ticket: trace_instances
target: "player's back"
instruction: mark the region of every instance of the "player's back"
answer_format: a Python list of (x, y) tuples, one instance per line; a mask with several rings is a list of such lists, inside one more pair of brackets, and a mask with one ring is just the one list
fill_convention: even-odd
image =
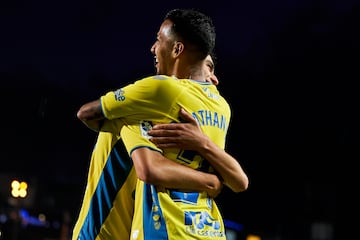
[[(217, 89), (214, 85), (202, 82), (190, 80), (179, 80), (180, 84), (184, 86), (186, 90), (177, 98), (177, 103), (178, 109), (183, 108), (195, 118), (203, 132), (215, 143), (221, 148), (225, 147), (226, 134), (228, 129), (231, 113), (230, 108), (227, 102), (219, 93)], [(206, 161), (194, 151), (190, 151), (175, 149), (165, 149), (163, 153), (167, 158), (172, 159), (180, 163), (191, 167), (198, 170), (209, 171), (209, 166)]]
[[(135, 191), (137, 177), (131, 160), (121, 139), (120, 135), (108, 132), (99, 132), (95, 146), (92, 153), (89, 167), (87, 184), (79, 216), (75, 225), (72, 238), (73, 240), (84, 239), (95, 240), (118, 239), (128, 240), (129, 238), (132, 219), (134, 206), (133, 192)], [(109, 122), (106, 126), (110, 131), (110, 125), (115, 133), (122, 127), (119, 120)]]
[[(133, 240), (160, 239), (176, 240), (180, 239), (225, 240), (225, 229), (221, 214), (214, 199), (210, 198), (206, 192), (186, 191), (175, 189), (168, 189), (143, 182), (138, 179), (135, 201), (135, 211), (131, 235)], [(192, 114), (199, 124), (201, 128), (215, 143), (224, 148), (227, 131), (231, 115), (229, 105), (218, 92), (215, 86), (207, 83), (187, 80), (174, 80), (156, 90), (161, 100), (155, 98), (152, 108), (143, 108), (143, 118), (138, 120), (127, 118), (127, 125), (123, 127), (121, 134), (130, 154), (135, 148), (145, 147), (160, 151), (148, 140), (149, 136), (147, 132), (153, 124), (165, 122), (180, 122), (179, 115), (181, 107)], [(212, 172), (212, 168), (205, 159), (195, 152), (178, 149), (167, 149), (162, 152), (167, 158), (201, 171)], [(160, 105), (165, 111), (156, 110), (156, 103)], [(146, 116), (146, 112), (152, 112)]]
[[(178, 149), (167, 149), (163, 151), (157, 148), (153, 143), (148, 140), (149, 136), (147, 132), (154, 124), (174, 122), (181, 122), (179, 115), (180, 109), (183, 108), (190, 113), (196, 119), (204, 133), (215, 143), (223, 149), (225, 145), (226, 135), (231, 116), (230, 106), (227, 102), (219, 93), (216, 87), (210, 83), (185, 79), (176, 80), (165, 76), (164, 80), (156, 81), (150, 78), (150, 83), (146, 82), (141, 84), (142, 89), (152, 89), (153, 92), (146, 94), (146, 98), (139, 97), (140, 101), (129, 93), (130, 89), (124, 89), (123, 94), (124, 98), (131, 98), (132, 108), (133, 113), (124, 117), (126, 124), (121, 133), (129, 154), (135, 149), (141, 147), (148, 147), (161, 152), (168, 158), (193, 168), (205, 171), (212, 171), (204, 159), (196, 153), (192, 151), (185, 151)], [(147, 87), (150, 86), (157, 85), (154, 87)]]

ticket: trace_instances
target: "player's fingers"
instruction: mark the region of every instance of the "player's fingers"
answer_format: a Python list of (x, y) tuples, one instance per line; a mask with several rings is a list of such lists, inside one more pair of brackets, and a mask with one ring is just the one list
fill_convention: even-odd
[(161, 130), (159, 129), (166, 130), (175, 130), (180, 128), (178, 127), (182, 127), (177, 125), (179, 124), (170, 123), (172, 124), (158, 124), (153, 126), (152, 130)]
[(157, 147), (162, 148), (176, 148), (179, 146), (175, 143), (155, 143)]
[(157, 137), (172, 137), (172, 136), (174, 137), (178, 136), (178, 132), (173, 130), (165, 129), (153, 129), (148, 132), (148, 133), (150, 136)]
[(174, 138), (170, 137), (154, 137), (150, 138), (151, 141), (155, 143), (173, 143), (177, 142), (175, 137), (175, 141)]
[(186, 109), (181, 108), (180, 113), (181, 117), (185, 120), (190, 123), (197, 124), (196, 120), (194, 119), (192, 115), (185, 110)]

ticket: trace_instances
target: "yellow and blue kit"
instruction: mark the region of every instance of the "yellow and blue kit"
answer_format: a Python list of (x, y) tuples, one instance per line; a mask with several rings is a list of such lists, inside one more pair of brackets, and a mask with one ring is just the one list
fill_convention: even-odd
[(137, 177), (132, 162), (124, 145), (120, 137), (120, 130), (123, 124), (121, 120), (115, 120), (111, 121), (106, 121), (105, 127), (112, 132), (99, 132), (98, 138), (92, 153), (87, 179), (87, 184), (82, 204), (79, 215), (73, 230), (72, 240), (107, 240), (111, 239), (124, 240), (129, 240), (134, 208), (134, 197)]
[[(226, 100), (220, 95), (216, 87), (210, 83), (159, 75), (142, 79), (123, 88), (108, 93), (101, 97), (102, 110), (107, 119), (122, 119), (125, 124), (121, 131), (121, 136), (130, 155), (134, 149), (141, 147), (147, 147), (163, 153), (167, 158), (200, 171), (213, 172), (212, 168), (207, 161), (195, 152), (177, 149), (167, 149), (162, 151), (149, 141), (146, 131), (154, 124), (176, 122), (180, 122), (179, 115), (180, 108), (184, 108), (188, 112), (196, 119), (204, 133), (210, 137), (219, 147), (224, 148), (226, 137), (231, 115), (230, 107)], [(215, 201), (204, 192), (185, 192), (174, 189), (164, 189), (138, 180), (136, 188), (135, 207), (130, 239), (140, 240), (145, 239), (167, 239), (171, 240), (178, 239), (226, 239), (224, 225), (221, 214)]]

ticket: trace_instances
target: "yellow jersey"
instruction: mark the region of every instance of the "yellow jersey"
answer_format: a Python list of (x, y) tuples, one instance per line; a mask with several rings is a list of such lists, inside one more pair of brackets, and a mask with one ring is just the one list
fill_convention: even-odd
[[(107, 119), (115, 119), (120, 118), (125, 124), (121, 131), (121, 136), (129, 154), (135, 149), (141, 147), (147, 147), (163, 153), (165, 157), (182, 164), (201, 171), (212, 172), (213, 170), (207, 161), (195, 152), (178, 149), (159, 149), (148, 140), (147, 130), (154, 124), (176, 122), (180, 122), (179, 115), (180, 107), (192, 114), (199, 124), (204, 133), (208, 135), (219, 147), (224, 148), (226, 137), (231, 115), (230, 107), (226, 100), (220, 95), (216, 87), (210, 83), (159, 75), (142, 79), (120, 89), (112, 91), (101, 97), (102, 110)], [(205, 192), (182, 192), (175, 189), (164, 189), (138, 180), (136, 188), (135, 210), (130, 239), (208, 239), (226, 239), (224, 224), (220, 212), (214, 199), (208, 197)]]
[(73, 230), (72, 240), (107, 240), (111, 239), (122, 240), (129, 240), (131, 225), (134, 209), (134, 197), (137, 177), (131, 160), (125, 147), (120, 137), (119, 131), (124, 123), (120, 120), (106, 121), (105, 127), (109, 132), (99, 132), (97, 140), (94, 148), (91, 157), (87, 179), (87, 183), (80, 211)]

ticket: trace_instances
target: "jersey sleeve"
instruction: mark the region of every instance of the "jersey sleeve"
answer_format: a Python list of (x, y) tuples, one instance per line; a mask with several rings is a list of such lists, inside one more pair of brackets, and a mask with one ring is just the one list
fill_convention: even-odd
[(128, 153), (130, 155), (135, 149), (145, 147), (162, 153), (163, 151), (160, 149), (156, 147), (156, 145), (149, 140), (149, 136), (147, 134), (148, 127), (143, 123), (145, 122), (141, 122), (138, 124), (128, 125), (124, 126), (121, 130), (121, 136)]
[(176, 82), (173, 78), (165, 76), (151, 76), (153, 77), (144, 78), (117, 90), (109, 92), (100, 98), (101, 100), (101, 104), (104, 115), (107, 119), (124, 118), (128, 121), (130, 119), (136, 120), (135, 122), (145, 118), (150, 119), (154, 118), (159, 115), (158, 112), (163, 112), (167, 113), (172, 110), (171, 106), (176, 102), (176, 97), (179, 93), (175, 91), (179, 88), (174, 87)]
[(105, 120), (102, 126), (100, 131), (105, 132), (109, 132), (117, 136), (120, 136), (120, 130), (124, 125), (124, 121), (121, 119), (115, 119), (111, 120), (105, 119)]

